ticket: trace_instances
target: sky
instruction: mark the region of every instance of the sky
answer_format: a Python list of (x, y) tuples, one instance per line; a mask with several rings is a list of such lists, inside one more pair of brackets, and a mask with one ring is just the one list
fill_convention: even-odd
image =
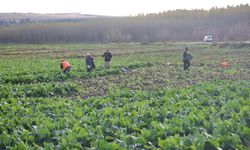
[(139, 14), (157, 13), (170, 10), (181, 9), (209, 9), (213, 7), (225, 7), (229, 5), (234, 6), (242, 4), (250, 4), (250, 0), (0, 0), (0, 13), (12, 12), (25, 13), (77, 13), (98, 15), (121, 16), (133, 16)]

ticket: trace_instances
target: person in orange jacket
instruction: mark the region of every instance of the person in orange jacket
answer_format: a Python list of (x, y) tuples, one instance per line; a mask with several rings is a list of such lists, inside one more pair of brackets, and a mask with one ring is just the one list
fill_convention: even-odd
[(63, 59), (61, 59), (60, 68), (62, 69), (63, 73), (65, 73), (66, 74), (70, 72), (71, 66), (68, 61), (67, 61)]

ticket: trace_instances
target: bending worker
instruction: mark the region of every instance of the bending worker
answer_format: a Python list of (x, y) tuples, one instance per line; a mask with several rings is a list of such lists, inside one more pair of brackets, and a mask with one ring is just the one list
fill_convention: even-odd
[(67, 61), (63, 59), (61, 59), (60, 68), (62, 69), (63, 73), (65, 73), (66, 74), (70, 72), (71, 66), (68, 61)]
[(86, 67), (88, 72), (90, 72), (94, 69), (95, 69), (94, 59), (93, 58), (90, 53), (87, 53), (86, 60), (85, 58), (86, 62)]

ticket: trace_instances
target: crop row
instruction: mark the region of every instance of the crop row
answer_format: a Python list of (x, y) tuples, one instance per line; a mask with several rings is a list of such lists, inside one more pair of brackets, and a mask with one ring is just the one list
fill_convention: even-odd
[(16, 85), (7, 84), (3, 85), (0, 85), (0, 97), (3, 98), (18, 98), (37, 97), (56, 97), (54, 96), (60, 97), (69, 94), (73, 94), (77, 92), (78, 90), (78, 88), (76, 84), (70, 83), (62, 83), (59, 82), (55, 83), (44, 83), (36, 84)]
[(250, 85), (248, 81), (215, 81), (196, 85), (189, 88), (181, 89), (159, 90), (147, 92), (137, 91), (131, 91), (128, 89), (110, 91), (106, 97), (92, 98), (85, 100), (80, 99), (44, 98), (2, 98), (0, 102), (0, 142), (0, 149), (9, 149), (13, 148), (20, 149), (42, 148), (51, 149), (208, 149), (210, 150), (219, 148), (224, 149), (245, 149), (249, 147), (250, 135), (250, 112), (250, 93), (249, 89)]
[[(182, 51), (167, 51), (158, 52), (154, 53), (154, 49), (158, 49), (160, 47), (152, 47), (152, 49), (148, 54), (146, 53), (125, 54), (125, 52), (120, 52), (125, 55), (114, 55), (111, 64), (113, 68), (107, 71), (102, 68), (103, 61), (102, 57), (96, 57), (95, 59), (97, 67), (96, 71), (90, 74), (86, 72), (84, 58), (67, 58), (72, 66), (71, 74), (71, 78), (89, 78), (99, 76), (103, 76), (107, 74), (119, 74), (122, 67), (131, 68), (131, 69), (136, 68), (144, 67), (150, 64), (166, 64), (170, 63), (178, 66), (182, 66)], [(26, 59), (20, 58), (22, 56), (16, 55), (17, 59), (4, 59), (0, 60), (0, 83), (5, 84), (9, 83), (14, 84), (37, 83), (44, 82), (57, 81), (61, 81), (67, 79), (68, 77), (62, 74), (59, 68), (59, 60), (52, 57), (35, 59), (33, 58)], [(232, 68), (235, 69), (248, 69), (249, 59), (249, 53), (245, 50), (221, 50), (191, 50), (191, 54), (195, 57), (191, 62), (191, 67), (194, 66), (206, 67), (208, 66), (212, 69), (219, 66), (220, 61), (223, 59), (228, 59)]]
[(139, 64), (132, 64), (124, 67), (122, 66), (117, 66), (112, 68), (108, 70), (106, 70), (102, 68), (97, 68), (94, 72), (90, 73), (87, 72), (82, 70), (77, 72), (70, 73), (69, 75), (66, 75), (58, 71), (49, 71), (41, 73), (34, 73), (28, 74), (28, 73), (12, 75), (0, 75), (0, 83), (7, 84), (9, 83), (14, 84), (25, 84), (36, 83), (45, 82), (58, 81), (62, 81), (73, 78), (88, 78), (100, 76), (110, 75), (114, 74), (118, 74), (122, 72), (122, 68), (131, 69), (133, 69), (143, 67), (149, 67), (153, 65), (154, 64), (149, 63), (141, 64), (143, 63)]

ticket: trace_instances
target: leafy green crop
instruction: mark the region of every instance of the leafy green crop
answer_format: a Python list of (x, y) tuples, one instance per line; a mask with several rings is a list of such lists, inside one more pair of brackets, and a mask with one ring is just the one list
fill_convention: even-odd
[(114, 93), (110, 92), (108, 96), (83, 100), (79, 99), (45, 98), (2, 98), (0, 105), (1, 133), (0, 137), (1, 141), (0, 146), (1, 149), (12, 148), (37, 148), (41, 147), (55, 149), (70, 149), (74, 148), (79, 149), (155, 149), (205, 149), (209, 148), (234, 149), (246, 149), (249, 141), (249, 103), (250, 97), (241, 94), (243, 89), (249, 88), (250, 84), (246, 81), (237, 82), (227, 81), (214, 81), (196, 85), (189, 88), (181, 89), (172, 89), (164, 91), (157, 91), (145, 92), (139, 91), (121, 90)]
[[(244, 150), (250, 147), (250, 92), (249, 49), (235, 49), (223, 48), (207, 43), (168, 43), (156, 42), (145, 45), (138, 43), (77, 44), (59, 44), (55, 45), (49, 44), (36, 45), (24, 44), (13, 44), (0, 45), (0, 149), (181, 149), (196, 150), (235, 149)], [(183, 71), (182, 53), (184, 46), (188, 46), (193, 57), (191, 64), (190, 71)], [(92, 72), (87, 72), (84, 58), (87, 52), (93, 54), (97, 68)], [(113, 55), (110, 69), (104, 69), (102, 55), (106, 48), (110, 49)], [(59, 64), (61, 58), (68, 59), (73, 68), (67, 76), (60, 71)], [(230, 61), (230, 68), (220, 68), (219, 63), (223, 58)]]

